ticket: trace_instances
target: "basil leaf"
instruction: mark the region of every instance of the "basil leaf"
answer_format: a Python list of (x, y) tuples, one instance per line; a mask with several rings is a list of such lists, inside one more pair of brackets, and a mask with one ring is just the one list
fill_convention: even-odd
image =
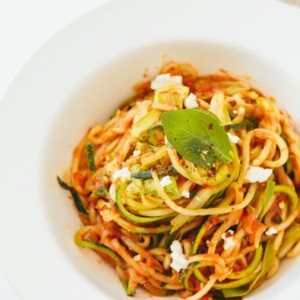
[(232, 162), (233, 158), (232, 156), (233, 150), (227, 134), (216, 116), (211, 112), (201, 109), (185, 109), (183, 110), (179, 110), (166, 112), (161, 115), (161, 119), (165, 134), (168, 140), (174, 147), (181, 156), (187, 160), (204, 167), (212, 167), (215, 161), (219, 161), (219, 163)]

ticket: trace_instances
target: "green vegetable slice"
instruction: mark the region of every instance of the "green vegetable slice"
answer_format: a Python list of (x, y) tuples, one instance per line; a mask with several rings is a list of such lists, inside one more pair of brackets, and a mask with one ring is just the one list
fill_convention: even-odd
[(146, 227), (138, 226), (134, 224), (127, 221), (119, 215), (112, 213), (111, 213), (110, 209), (102, 209), (104, 210), (100, 213), (103, 217), (113, 221), (121, 227), (126, 230), (130, 232), (144, 234), (157, 234), (166, 232), (170, 231), (171, 227), (170, 225), (161, 225), (154, 227)]
[(124, 267), (117, 266), (116, 270), (123, 287), (125, 291), (128, 296), (134, 296), (136, 292), (137, 285), (134, 283), (130, 277), (128, 277), (125, 271)]
[(156, 125), (149, 130), (148, 141), (151, 145), (158, 147), (163, 145), (165, 143), (164, 134), (163, 128), (162, 125)]
[(289, 173), (289, 175), (293, 172), (293, 168), (292, 164), (291, 157), (289, 156), (287, 161), (285, 165), (285, 168), (288, 175)]
[(202, 221), (202, 222), (199, 227), (194, 239), (193, 238), (191, 254), (193, 255), (196, 254), (200, 243), (204, 235), (206, 230), (205, 225), (205, 224), (209, 218), (209, 216), (205, 216)]
[(268, 242), (265, 249), (263, 258), (261, 271), (260, 271), (254, 279), (249, 285), (248, 287), (246, 286), (242, 287), (234, 288), (223, 289), (222, 292), (225, 298), (246, 296), (244, 295), (246, 295), (254, 289), (261, 279), (263, 279), (266, 274), (268, 273), (272, 266), (275, 258), (274, 239), (275, 238), (271, 238)]
[(116, 205), (121, 214), (127, 218), (128, 219), (137, 223), (152, 223), (161, 220), (169, 218), (169, 216), (168, 215), (155, 217), (149, 217), (139, 216), (134, 214), (127, 210), (123, 204), (122, 199), (126, 194), (126, 190), (127, 184), (123, 183), (118, 187), (116, 197)]
[(131, 173), (131, 177), (137, 179), (147, 179), (152, 178), (152, 174), (151, 171), (143, 171), (139, 172)]
[[(181, 196), (179, 193), (179, 192), (176, 179), (174, 177), (170, 176), (169, 178), (171, 182), (169, 185), (165, 186), (164, 187), (165, 192), (169, 195), (172, 200), (175, 200), (181, 198)], [(143, 187), (146, 193), (148, 194), (157, 195), (157, 189), (156, 191), (155, 185), (153, 179), (148, 179), (143, 181)]]
[(187, 160), (203, 167), (212, 167), (217, 160), (220, 164), (233, 161), (233, 148), (225, 131), (217, 117), (211, 112), (201, 109), (186, 109), (184, 110), (179, 110), (166, 112), (161, 115), (161, 119), (165, 134), (168, 140), (174, 147), (181, 156)]
[(74, 201), (76, 207), (78, 211), (86, 215), (88, 215), (88, 211), (87, 210), (83, 204), (78, 194), (74, 188), (68, 185), (58, 176), (57, 175), (57, 180), (59, 184), (63, 189), (68, 190), (71, 194)]
[(215, 114), (221, 122), (223, 125), (227, 125), (232, 123), (232, 122), (227, 109), (225, 105), (224, 96), (223, 92), (217, 91), (213, 96), (210, 103), (209, 111)]
[(87, 241), (83, 240), (82, 236), (90, 230), (84, 226), (83, 228), (79, 229), (76, 234), (74, 240), (76, 245), (77, 245), (82, 248), (86, 248), (94, 250), (102, 254), (104, 254), (108, 256), (113, 260), (116, 265), (117, 274), (118, 274), (120, 280), (125, 291), (128, 296), (131, 296), (135, 294), (136, 286), (132, 285), (132, 283), (130, 279), (127, 275), (125, 271), (125, 263), (123, 259), (116, 253), (107, 246), (101, 243), (97, 242)]
[(184, 100), (185, 100), (189, 93), (189, 88), (185, 86), (181, 86), (177, 85), (178, 86), (170, 86), (164, 87), (156, 91), (154, 97), (154, 102), (160, 103), (167, 104), (180, 109), (182, 108)]
[(107, 255), (114, 261), (117, 266), (123, 267), (125, 263), (121, 257), (107, 246), (98, 242), (87, 241), (83, 240), (82, 236), (88, 232), (88, 228), (84, 227), (80, 229), (79, 229), (76, 234), (74, 238), (75, 244), (81, 247), (82, 248), (87, 248), (98, 251), (99, 252)]
[(131, 131), (132, 136), (136, 138), (139, 138), (141, 134), (149, 129), (156, 123), (160, 120), (159, 119), (161, 112), (157, 110), (153, 110), (151, 111), (139, 120), (132, 126)]
[(279, 192), (284, 193), (289, 196), (290, 200), (290, 212), (291, 212), (295, 211), (298, 207), (299, 200), (296, 192), (295, 189), (289, 186), (285, 185), (276, 185), (274, 189), (274, 192)]
[(88, 163), (90, 171), (93, 173), (97, 170), (96, 169), (94, 158), (94, 152), (93, 145), (89, 142), (87, 142), (86, 145), (86, 150), (88, 159)]
[(259, 216), (259, 220), (262, 220), (264, 216), (267, 211), (267, 208), (270, 201), (274, 193), (275, 183), (274, 181), (270, 180), (268, 180), (267, 183), (264, 193), (263, 200), (263, 207), (261, 212)]
[(249, 275), (255, 272), (259, 265), (260, 264), (263, 253), (263, 249), (262, 245), (259, 245), (255, 252), (254, 256), (251, 263), (249, 264), (247, 268), (243, 269), (240, 271), (233, 272), (227, 277), (230, 279), (239, 279), (246, 276), (247, 275)]
[(194, 272), (194, 268), (192, 267), (188, 267), (190, 268), (185, 269), (183, 274), (182, 277), (182, 283), (185, 289), (191, 291), (193, 291), (192, 287), (190, 287), (189, 281)]
[[(243, 286), (252, 281), (257, 277), (257, 274), (253, 273), (251, 274), (245, 275), (245, 276), (239, 279), (230, 281), (225, 283), (216, 283), (212, 286), (215, 288), (219, 290), (227, 289), (232, 288), (237, 288)], [(194, 267), (194, 271), (195, 277), (199, 280), (204, 283), (206, 283), (208, 280), (202, 273), (199, 268), (199, 267), (207, 265), (208, 264), (203, 262), (201, 263), (200, 263)]]
[(247, 131), (249, 131), (253, 129), (258, 127), (258, 124), (253, 120), (251, 120), (244, 118), (242, 122), (235, 124), (229, 124), (226, 126), (228, 130), (232, 129), (233, 130), (238, 130), (242, 128), (246, 127)]
[[(137, 172), (133, 172), (131, 173), (131, 177), (137, 179), (148, 179), (152, 178), (152, 172), (150, 171), (140, 171), (138, 170)], [(167, 166), (169, 167), (158, 168), (157, 171), (158, 175), (166, 175), (170, 174), (170, 175), (174, 174), (178, 174), (177, 173), (176, 169), (172, 166)]]
[(285, 256), (288, 252), (288, 251), (292, 249), (292, 248), (300, 238), (300, 224), (296, 223), (294, 223), (285, 231), (282, 243), (279, 250), (280, 257), (281, 257)]

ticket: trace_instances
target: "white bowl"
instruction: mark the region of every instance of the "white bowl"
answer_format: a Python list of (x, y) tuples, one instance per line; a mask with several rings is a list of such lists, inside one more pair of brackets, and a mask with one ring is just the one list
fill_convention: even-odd
[[(114, 271), (89, 251), (78, 249), (73, 242), (73, 236), (80, 223), (73, 206), (56, 182), (56, 175), (62, 173), (69, 164), (73, 148), (89, 127), (108, 118), (123, 100), (132, 94), (131, 85), (141, 80), (145, 69), (150, 76), (159, 70), (163, 63), (171, 60), (189, 62), (196, 66), (201, 74), (215, 72), (221, 67), (237, 74), (247, 74), (253, 78), (253, 84), (264, 92), (277, 98), (280, 105), (289, 110), (299, 125), (300, 119), (298, 105), (300, 90), (300, 39), (300, 10), (272, 0), (261, 1), (257, 0), (241, 1), (236, 0), (186, 1), (120, 0), (88, 13), (59, 32), (37, 52), (20, 72), (1, 103), (0, 112), (0, 135), (1, 139), (0, 158), (2, 190), (0, 215), (1, 235), (0, 266), (16, 292), (23, 300), (42, 299), (127, 299)], [(300, 266), (300, 258), (284, 262), (277, 277), (267, 282), (248, 299), (287, 299), (300, 292), (298, 270)], [(138, 291), (137, 298), (149, 297), (145, 293)]]

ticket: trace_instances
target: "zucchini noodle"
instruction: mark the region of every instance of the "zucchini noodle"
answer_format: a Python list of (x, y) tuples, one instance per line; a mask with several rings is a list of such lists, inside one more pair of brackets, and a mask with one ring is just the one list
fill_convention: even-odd
[[(135, 86), (136, 94), (120, 107), (106, 124), (97, 124), (88, 130), (74, 150), (67, 183), (58, 177), (59, 186), (70, 192), (82, 222), (82, 227), (78, 229), (74, 239), (76, 246), (92, 250), (114, 267), (127, 295), (134, 296), (138, 287), (143, 287), (148, 293), (158, 296), (178, 295), (189, 300), (206, 299), (241, 299), (278, 271), (282, 259), (296, 257), (300, 252), (300, 226), (298, 189), (300, 185), (300, 139), (288, 114), (279, 108), (273, 98), (265, 96), (243, 79), (223, 71), (216, 74), (201, 75), (189, 64), (170, 62), (162, 68), (160, 74), (151, 82), (144, 82)], [(194, 128), (193, 123), (183, 124), (183, 119), (171, 119), (174, 125), (169, 132), (163, 117), (171, 112), (201, 113), (212, 120), (206, 129)], [(212, 133), (216, 132), (219, 125), (217, 140)], [(178, 133), (183, 127), (185, 136)], [(217, 146), (222, 142), (224, 147)], [(172, 138), (173, 144), (168, 141)]]

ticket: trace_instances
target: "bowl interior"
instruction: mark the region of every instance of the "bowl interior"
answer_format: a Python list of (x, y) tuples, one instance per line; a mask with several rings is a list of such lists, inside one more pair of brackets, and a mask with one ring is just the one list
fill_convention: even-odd
[[(80, 272), (84, 280), (89, 281), (114, 299), (127, 299), (113, 269), (108, 266), (90, 251), (78, 249), (73, 242), (74, 233), (80, 227), (80, 222), (72, 202), (56, 183), (56, 175), (63, 175), (66, 171), (70, 162), (73, 149), (87, 130), (93, 125), (107, 121), (122, 101), (133, 94), (132, 85), (144, 79), (142, 74), (151, 79), (158, 71), (163, 64), (169, 61), (187, 62), (196, 67), (200, 74), (214, 73), (223, 68), (234, 74), (251, 76), (252, 84), (265, 94), (274, 96), (277, 100), (280, 107), (287, 109), (292, 115), (296, 123), (300, 124), (300, 114), (296, 114), (297, 110), (297, 98), (300, 93), (300, 89), (296, 79), (286, 75), (284, 70), (277, 67), (276, 63), (241, 49), (213, 43), (193, 42), (184, 40), (170, 43), (149, 45), (119, 57), (113, 61), (109, 61), (104, 65), (99, 65), (98, 71), (82, 78), (81, 84), (63, 104), (46, 135), (50, 137), (44, 147), (44, 153), (41, 168), (42, 179), (41, 183), (43, 192), (41, 196), (48, 221), (57, 243), (61, 245), (60, 249), (75, 268), (75, 272)], [(276, 293), (280, 293), (283, 287), (287, 290), (289, 285), (295, 284), (297, 270), (300, 266), (300, 259), (285, 261), (276, 277), (268, 281), (249, 298), (258, 299), (265, 299)], [(139, 295), (145, 295), (143, 292), (139, 291)]]

